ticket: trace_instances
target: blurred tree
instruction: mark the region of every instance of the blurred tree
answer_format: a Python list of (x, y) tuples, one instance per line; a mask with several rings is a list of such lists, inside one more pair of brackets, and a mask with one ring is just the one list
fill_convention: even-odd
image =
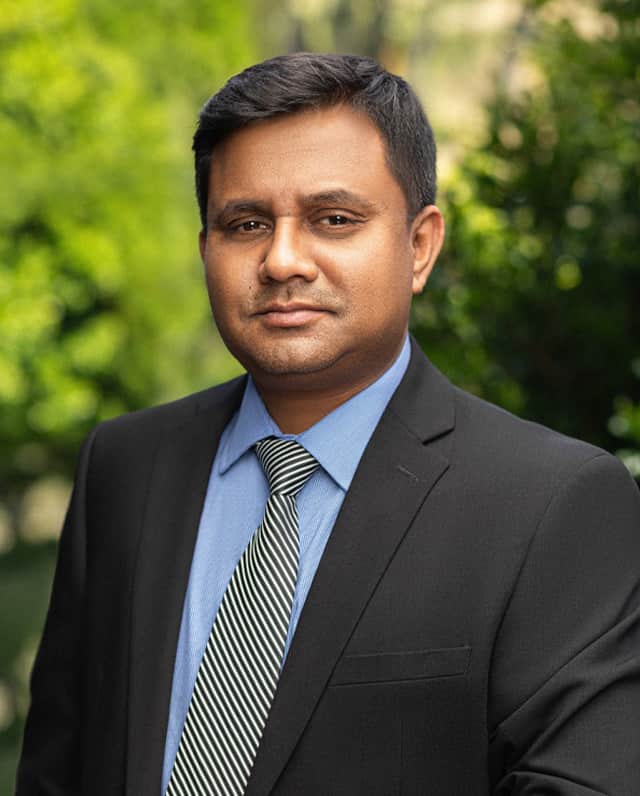
[(640, 213), (640, 31), (637, 0), (604, 0), (585, 4), (544, 1), (527, 3), (488, 110), (487, 142), (465, 158), (442, 192), (449, 228), (447, 249), (424, 297), (415, 305), (414, 328), (425, 349), (461, 385), (514, 411), (615, 451), (624, 436), (631, 446), (622, 455), (632, 469), (639, 464), (632, 443), (640, 444)]
[(80, 438), (100, 419), (170, 397), (227, 377), (236, 367), (213, 336), (197, 252), (198, 215), (193, 197), (190, 145), (198, 105), (232, 72), (254, 60), (247, 10), (231, 0), (153, 0), (125, 6), (105, 0), (7, 0), (0, 17), (0, 166), (3, 176), (0, 192), (0, 585), (0, 731), (0, 793), (9, 793), (26, 700), (25, 684), (48, 596), (55, 538), (68, 493), (68, 481)]

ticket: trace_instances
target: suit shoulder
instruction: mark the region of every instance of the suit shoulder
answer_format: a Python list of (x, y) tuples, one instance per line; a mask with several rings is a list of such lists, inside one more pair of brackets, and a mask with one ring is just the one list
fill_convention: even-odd
[(92, 432), (93, 436), (98, 437), (103, 443), (132, 445), (136, 443), (143, 444), (148, 441), (156, 439), (168, 429), (182, 424), (201, 412), (215, 412), (218, 406), (221, 410), (231, 404), (239, 403), (244, 389), (245, 377), (239, 377), (230, 381), (166, 403), (124, 414), (102, 422)]
[(456, 426), (460, 432), (454, 458), (464, 457), (472, 467), (481, 467), (493, 477), (527, 479), (528, 483), (551, 481), (557, 482), (569, 477), (589, 461), (598, 459), (607, 466), (626, 472), (624, 466), (611, 454), (592, 444), (568, 436), (535, 422), (524, 419), (454, 386), (456, 409)]
[(541, 545), (559, 544), (576, 550), (588, 541), (606, 557), (606, 545), (637, 553), (640, 536), (640, 493), (628, 470), (618, 458), (598, 447), (559, 433), (539, 424), (525, 420), (454, 387), (456, 394), (456, 425), (450, 452), (451, 477), (447, 487), (454, 499), (473, 513), (477, 532), (484, 538), (496, 538), (498, 547), (508, 539), (524, 560), (532, 543), (542, 528)]

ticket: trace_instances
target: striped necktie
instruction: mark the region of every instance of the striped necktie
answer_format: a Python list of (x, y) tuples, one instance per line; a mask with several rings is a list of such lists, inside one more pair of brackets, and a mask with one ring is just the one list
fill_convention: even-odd
[(296, 497), (318, 466), (317, 462), (298, 442), (270, 437), (257, 442), (255, 449), (269, 482), (270, 492), (263, 519), (243, 553), (228, 584), (214, 622), (198, 672), (167, 790), (165, 796), (241, 796), (245, 790), (273, 699), (282, 663), (298, 570), (299, 542)]

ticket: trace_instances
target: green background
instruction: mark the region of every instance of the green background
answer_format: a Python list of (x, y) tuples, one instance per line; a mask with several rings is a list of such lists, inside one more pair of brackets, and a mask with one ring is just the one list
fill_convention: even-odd
[(46, 609), (58, 536), (80, 440), (96, 422), (119, 413), (177, 397), (241, 372), (219, 342), (211, 323), (197, 250), (197, 214), (193, 193), (190, 143), (199, 107), (231, 74), (264, 57), (300, 49), (371, 54), (410, 80), (423, 99), (440, 143), (440, 204), (449, 225), (446, 248), (424, 295), (415, 302), (411, 327), (430, 356), (458, 384), (517, 413), (605, 447), (620, 456), (635, 476), (640, 477), (640, 13), (637, 0), (516, 2), (511, 0), (287, 1), (274, 8), (265, 1), (140, 0), (131, 7), (105, 0), (5, 0), (0, 17), (0, 548), (0, 794), (11, 794), (28, 695), (28, 678)]

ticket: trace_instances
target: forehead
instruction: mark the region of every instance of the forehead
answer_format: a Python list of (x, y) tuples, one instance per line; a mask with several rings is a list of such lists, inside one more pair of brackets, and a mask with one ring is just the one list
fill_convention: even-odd
[(345, 106), (305, 111), (254, 123), (233, 133), (214, 150), (211, 161), (209, 200), (217, 205), (237, 196), (267, 199), (302, 196), (321, 191), (343, 188), (371, 199), (403, 200), (403, 194), (388, 166), (383, 138), (374, 123), (365, 115)]

